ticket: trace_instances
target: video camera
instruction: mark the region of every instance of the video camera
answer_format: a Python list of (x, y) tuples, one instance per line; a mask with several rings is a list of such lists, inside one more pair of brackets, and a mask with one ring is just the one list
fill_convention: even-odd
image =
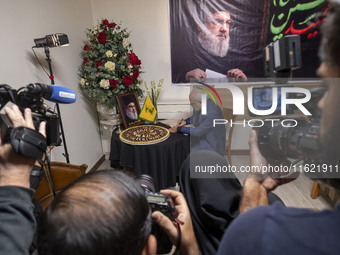
[[(144, 174), (135, 178), (140, 184), (145, 191), (146, 197), (152, 211), (152, 212), (157, 211), (161, 212), (168, 217), (171, 221), (175, 221), (177, 217), (175, 205), (170, 196), (156, 192), (156, 188), (157, 186), (155, 182), (151, 176)], [(156, 236), (157, 242), (157, 254), (168, 254), (171, 250), (173, 246), (165, 232), (161, 229), (158, 226), (154, 221), (152, 227), (152, 234)]]
[[(291, 118), (285, 121), (285, 126), (281, 125), (281, 121), (274, 122), (273, 126), (270, 122), (266, 122), (263, 126), (254, 128), (257, 132), (259, 149), (264, 157), (280, 160), (288, 158), (304, 160), (306, 162), (317, 161), (319, 151), (319, 134), (321, 111), (318, 109), (317, 104), (325, 92), (325, 88), (315, 88), (310, 90), (311, 94), (311, 98), (309, 102), (305, 104), (306, 109), (312, 114), (310, 118), (299, 117)], [(299, 98), (299, 93), (294, 98)]]
[[(325, 92), (325, 88), (315, 88), (310, 90), (311, 94), (311, 98), (308, 103), (304, 104), (305, 108), (312, 114), (310, 118), (296, 117), (285, 120), (285, 125), (283, 126), (281, 121), (271, 122), (265, 122), (264, 126), (253, 128), (257, 131), (259, 148), (263, 156), (277, 160), (288, 158), (304, 160), (306, 162), (313, 162), (317, 161), (319, 149), (319, 133), (321, 112), (316, 105)], [(278, 88), (288, 86), (286, 83), (291, 77), (292, 71), (301, 67), (301, 50), (300, 37), (297, 35), (288, 35), (268, 45), (264, 50), (264, 57), (265, 75), (274, 78)], [(265, 91), (266, 87), (258, 88), (258, 96), (253, 99), (255, 108), (267, 107), (269, 109), (272, 103), (271, 96)], [(305, 95), (294, 94), (288, 96), (291, 98), (301, 98)], [(290, 105), (286, 112), (293, 115), (294, 109)], [(281, 105), (280, 101), (277, 105)]]
[[(32, 116), (35, 128), (38, 129), (39, 125), (42, 121), (46, 121), (46, 145), (57, 146), (61, 144), (60, 121), (60, 116), (44, 103), (43, 97), (53, 102), (70, 103), (75, 102), (75, 93), (70, 89), (59, 86), (51, 86), (38, 83), (34, 83), (18, 89), (19, 90), (12, 89), (8, 84), (0, 84), (0, 111), (9, 102), (16, 104), (23, 113), (25, 108), (30, 108), (32, 112)], [(22, 148), (17, 152), (25, 156), (36, 159), (39, 159), (43, 145), (38, 133), (25, 129), (21, 129), (19, 133), (14, 127), (6, 114), (0, 114), (0, 134), (2, 143), (11, 143), (15, 150), (15, 144), (13, 144), (13, 138), (16, 144)], [(29, 151), (32, 149), (42, 147), (36, 151)], [(14, 138), (15, 136), (20, 136), (20, 138)], [(13, 133), (14, 129), (17, 131)]]

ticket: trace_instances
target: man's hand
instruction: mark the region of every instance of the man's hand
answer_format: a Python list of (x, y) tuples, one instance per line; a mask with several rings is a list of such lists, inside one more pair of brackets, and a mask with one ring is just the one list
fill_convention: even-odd
[(181, 127), (186, 125), (187, 124), (185, 120), (181, 119), (182, 120), (178, 120), (177, 123), (177, 127)]
[[(29, 188), (29, 176), (34, 164), (34, 160), (22, 156), (13, 151), (11, 144), (8, 143), (0, 146), (0, 186), (20, 186)], [(24, 117), (18, 107), (15, 105), (11, 108), (5, 107), (4, 110), (7, 115), (12, 122), (13, 127), (20, 126), (35, 129), (34, 126), (31, 111), (29, 108), (25, 109)], [(46, 123), (41, 121), (39, 129), (42, 135), (46, 136)]]
[(243, 81), (247, 81), (247, 76), (239, 69), (232, 69), (228, 71), (227, 72), (227, 77), (230, 78), (242, 79)]
[[(176, 211), (178, 215), (178, 220), (185, 224), (180, 225), (181, 233), (181, 242), (179, 251), (181, 255), (182, 254), (190, 255), (199, 254), (198, 246), (196, 240), (191, 219), (190, 212), (183, 194), (177, 191), (171, 190), (162, 190), (161, 193), (168, 195), (172, 198), (176, 206)], [(178, 231), (176, 227), (172, 221), (166, 216), (159, 211), (155, 211), (152, 215), (152, 219), (163, 229), (168, 236), (171, 242), (175, 245), (177, 245), (178, 237)]]
[(177, 133), (177, 130), (178, 126), (174, 126), (170, 128), (169, 127), (169, 131), (172, 133)]
[[(269, 162), (269, 164), (273, 166), (278, 165), (288, 166), (292, 163), (285, 159), (278, 160), (268, 159), (264, 158), (259, 149), (258, 144), (258, 139), (256, 131), (252, 130), (250, 134), (249, 144), (250, 148), (250, 154), (251, 166), (257, 166), (259, 170), (261, 166), (267, 166)], [(279, 173), (281, 172), (275, 173), (270, 173), (268, 176), (268, 173), (264, 174), (259, 172), (255, 173), (259, 178), (259, 174), (263, 177), (258, 179), (267, 192), (273, 191), (277, 186), (287, 183), (293, 180), (298, 177), (299, 173), (297, 172), (290, 173), (283, 178), (282, 179), (283, 174), (288, 174), (286, 173)]]
[(187, 81), (191, 81), (189, 80), (194, 79), (199, 82), (203, 82), (206, 78), (206, 73), (202, 70), (198, 68), (193, 70), (192, 70), (188, 72), (187, 72), (185, 77)]
[(267, 194), (278, 186), (282, 184), (287, 183), (293, 180), (297, 177), (298, 173), (294, 173), (286, 178), (280, 178), (281, 173), (277, 173), (277, 176), (262, 171), (262, 166), (267, 166), (269, 162), (273, 166), (278, 164), (285, 165), (289, 164), (289, 161), (284, 161), (276, 162), (272, 160), (268, 160), (264, 158), (259, 149), (258, 144), (257, 134), (255, 130), (252, 130), (250, 134), (249, 144), (250, 148), (250, 161), (253, 172), (250, 173), (245, 181), (243, 188), (243, 194), (241, 203), (240, 208), (240, 213), (246, 212), (248, 210), (261, 205), (267, 205), (268, 201)]

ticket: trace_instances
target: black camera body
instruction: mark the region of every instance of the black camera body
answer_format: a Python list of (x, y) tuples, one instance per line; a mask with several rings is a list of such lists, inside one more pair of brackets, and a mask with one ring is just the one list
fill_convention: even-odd
[(290, 121), (285, 121), (285, 125), (284, 127), (280, 125), (281, 121), (276, 121), (272, 127), (269, 123), (265, 123), (262, 127), (256, 128), (258, 136), (258, 142), (259, 148), (263, 156), (267, 158), (271, 158), (277, 160), (289, 158), (296, 159), (302, 159), (306, 161), (314, 160), (317, 158), (319, 149), (318, 141), (319, 135), (320, 122), (316, 120), (309, 121), (303, 118), (295, 118)]
[[(46, 121), (46, 137), (47, 145), (52, 146), (57, 146), (61, 144), (60, 123), (60, 118), (55, 114), (48, 114), (44, 115), (36, 114), (33, 113), (32, 116), (34, 125), (37, 130), (38, 130), (39, 126), (42, 121)], [(10, 135), (13, 128), (13, 126), (11, 122), (6, 114), (0, 114), (0, 131), (1, 141), (4, 143), (8, 143), (10, 140)]]
[[(29, 89), (25, 88), (21, 88), (17, 90), (12, 89), (9, 85), (1, 84), (0, 87), (0, 110), (9, 102), (16, 104), (22, 112), (26, 108), (30, 108), (32, 112), (32, 116), (35, 127), (37, 130), (39, 128), (39, 124), (43, 121), (47, 122), (46, 123), (46, 135), (47, 145), (57, 146), (61, 144), (60, 121), (60, 116), (55, 113), (48, 112), (50, 109), (43, 102), (42, 96), (38, 94), (31, 93)], [(0, 132), (2, 143), (10, 142), (10, 135), (12, 131), (13, 126), (6, 114), (0, 114)]]
[(152, 212), (155, 211), (159, 211), (161, 212), (168, 217), (173, 221), (175, 220), (176, 216), (175, 210), (175, 206), (172, 200), (169, 196), (159, 193), (157, 193), (146, 191), (146, 197), (149, 204), (151, 208)]
[[(263, 126), (254, 128), (257, 132), (259, 149), (264, 157), (279, 160), (288, 158), (305, 160), (304, 161), (309, 163), (317, 161), (320, 150), (319, 147), (319, 135), (321, 111), (318, 109), (317, 104), (325, 92), (325, 88), (315, 88), (310, 90), (311, 92), (311, 98), (309, 102), (304, 105), (312, 115), (309, 119), (302, 117), (294, 117), (285, 120), (285, 125), (283, 126), (281, 121), (271, 122), (264, 122)], [(300, 95), (295, 95), (297, 99)]]
[[(171, 198), (167, 195), (155, 192), (157, 186), (155, 182), (151, 176), (144, 174), (135, 178), (141, 185), (145, 192), (146, 198), (153, 213), (155, 211), (159, 211), (166, 215), (173, 222), (177, 217), (175, 205)], [(152, 234), (156, 236), (157, 242), (157, 254), (166, 254), (170, 252), (173, 246), (165, 232), (161, 229), (158, 226), (154, 221), (152, 224)]]

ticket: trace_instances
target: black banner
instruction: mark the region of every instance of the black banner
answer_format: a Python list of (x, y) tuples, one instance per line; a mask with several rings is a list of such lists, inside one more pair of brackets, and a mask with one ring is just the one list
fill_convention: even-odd
[(263, 66), (263, 48), (271, 42), (279, 39), (288, 34), (297, 34), (301, 35), (302, 57), (302, 68), (293, 72), (293, 77), (315, 77), (316, 70), (319, 64), (317, 54), (320, 36), (318, 30), (328, 9), (328, 4), (326, 0), (226, 0), (169, 0), (170, 16), (172, 83), (186, 83), (185, 76), (187, 72), (198, 68), (204, 71), (209, 70), (225, 75), (227, 71), (236, 68), (242, 70), (248, 78), (263, 77), (264, 73)]

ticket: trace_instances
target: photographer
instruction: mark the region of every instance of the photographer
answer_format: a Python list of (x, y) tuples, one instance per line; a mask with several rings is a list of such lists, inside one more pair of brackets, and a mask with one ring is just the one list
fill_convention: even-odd
[[(245, 213), (237, 218), (228, 228), (220, 245), (218, 254), (334, 254), (338, 254), (340, 249), (339, 237), (340, 233), (340, 210), (339, 206), (333, 211), (328, 210), (317, 212), (305, 209), (287, 208), (279, 204), (267, 206), (268, 202), (266, 196), (268, 192), (292, 179), (274, 178), (263, 176), (258, 173), (246, 179), (244, 188), (240, 211)], [(323, 78), (333, 78), (327, 80), (327, 91), (317, 105), (322, 111), (320, 127), (320, 141), (322, 148), (320, 154), (320, 161), (329, 166), (337, 167), (340, 162), (340, 135), (339, 131), (340, 117), (340, 86), (339, 82), (340, 74), (340, 2), (335, 0), (330, 3), (334, 6), (330, 11), (322, 28), (323, 35), (320, 50), (320, 57), (322, 62), (317, 73)], [(267, 165), (268, 161), (259, 151), (256, 131), (252, 131), (249, 142), (250, 146), (251, 162), (253, 166)], [(321, 176), (320, 180), (338, 189), (340, 188), (339, 172), (334, 176)]]
[(174, 223), (167, 217), (160, 212), (156, 211), (151, 215), (151, 210), (144, 191), (138, 182), (122, 172), (110, 170), (104, 170), (82, 176), (58, 195), (44, 213), (40, 222), (38, 234), (38, 247), (39, 255), (50, 254), (61, 255), (76, 254), (89, 255), (102, 254), (156, 254), (157, 240), (151, 233), (152, 219), (164, 229), (172, 242), (177, 245), (178, 240), (181, 240), (179, 250), (180, 254), (199, 254), (193, 230), (189, 211), (183, 195), (177, 191), (167, 190), (161, 192), (168, 195), (173, 199), (176, 206), (178, 223), (181, 230), (181, 239)]
[[(13, 150), (11, 144), (7, 143), (0, 146), (0, 217), (1, 221), (0, 232), (0, 254), (12, 255), (25, 254), (29, 254), (29, 248), (31, 244), (36, 226), (35, 216), (34, 218), (32, 199), (33, 199), (34, 190), (30, 188), (30, 173), (34, 164), (35, 160), (24, 157), (17, 153)], [(12, 122), (14, 127), (20, 126), (34, 129), (34, 126), (30, 109), (25, 109), (24, 116), (16, 105), (11, 108), (5, 107), (5, 112)], [(46, 122), (41, 122), (39, 129), (41, 134), (45, 135)]]

